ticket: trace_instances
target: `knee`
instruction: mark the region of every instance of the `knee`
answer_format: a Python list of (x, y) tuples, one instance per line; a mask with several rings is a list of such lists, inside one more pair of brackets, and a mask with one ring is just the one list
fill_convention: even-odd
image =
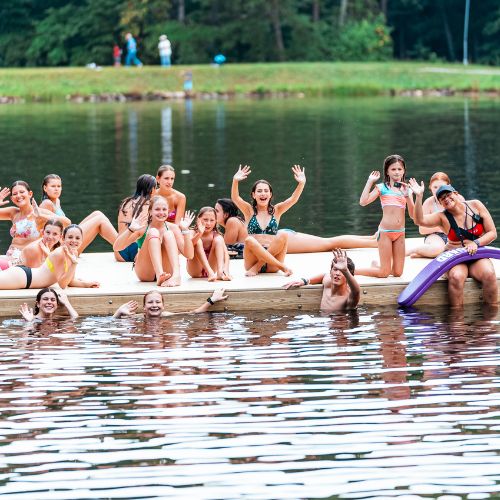
[(497, 286), (497, 280), (496, 273), (493, 271), (487, 271), (489, 272), (485, 272), (483, 276), (482, 275), (481, 284), (485, 287), (490, 287)]
[(158, 229), (154, 228), (150, 228), (147, 230), (147, 234), (148, 238), (160, 238), (160, 232)]
[(225, 243), (223, 237), (220, 235), (216, 235), (214, 238), (213, 242), (216, 247), (224, 247), (225, 249)]
[(288, 241), (288, 235), (286, 231), (281, 232), (279, 231), (276, 236), (276, 238), (280, 241), (284, 243), (287, 243)]
[(457, 271), (453, 269), (451, 269), (448, 274), (448, 281), (450, 286), (455, 287), (463, 287), (466, 277), (466, 275), (460, 271)]
[(260, 245), (259, 244), (255, 238), (251, 236), (247, 236), (244, 243), (246, 248), (255, 248), (256, 245)]

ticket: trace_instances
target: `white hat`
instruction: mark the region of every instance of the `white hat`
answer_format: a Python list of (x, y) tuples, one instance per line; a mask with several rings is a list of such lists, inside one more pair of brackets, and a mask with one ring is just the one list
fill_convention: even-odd
[(162, 35), (158, 38), (161, 40), (166, 40), (167, 38), (167, 36), (163, 34), (164, 35)]

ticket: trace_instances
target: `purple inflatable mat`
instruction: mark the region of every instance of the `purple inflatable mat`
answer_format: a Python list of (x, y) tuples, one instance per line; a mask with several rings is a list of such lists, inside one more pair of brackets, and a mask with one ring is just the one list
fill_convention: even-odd
[(500, 249), (492, 247), (487, 246), (480, 247), (475, 255), (469, 255), (464, 248), (459, 248), (446, 251), (442, 253), (430, 262), (408, 285), (398, 297), (398, 304), (401, 306), (410, 306), (415, 303), (432, 284), (443, 274), (456, 265), (465, 261), (471, 261), (486, 258), (500, 259)]

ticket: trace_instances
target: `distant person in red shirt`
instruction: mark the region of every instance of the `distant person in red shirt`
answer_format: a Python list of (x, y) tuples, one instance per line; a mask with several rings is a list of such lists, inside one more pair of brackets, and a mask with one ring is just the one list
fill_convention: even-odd
[(114, 66), (117, 67), (121, 66), (121, 59), (122, 51), (120, 47), (116, 44), (113, 47), (113, 54)]

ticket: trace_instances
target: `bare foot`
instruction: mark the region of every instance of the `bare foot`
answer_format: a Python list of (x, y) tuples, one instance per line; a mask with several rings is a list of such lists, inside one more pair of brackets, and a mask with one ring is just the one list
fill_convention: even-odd
[(214, 273), (208, 276), (208, 281), (211, 282), (216, 281), (218, 277), (216, 273)]
[(162, 286), (163, 283), (171, 277), (171, 274), (169, 273), (164, 272), (162, 273), (161, 273), (157, 280), (157, 286)]
[(260, 268), (256, 266), (254, 266), (245, 272), (245, 276), (250, 277), (255, 276), (260, 273), (259, 272)]
[(171, 287), (180, 286), (181, 282), (181, 280), (180, 276), (172, 276), (171, 278), (164, 282), (161, 286), (166, 287)]
[(228, 281), (232, 280), (232, 278), (226, 271), (222, 271), (218, 277), (219, 280)]

